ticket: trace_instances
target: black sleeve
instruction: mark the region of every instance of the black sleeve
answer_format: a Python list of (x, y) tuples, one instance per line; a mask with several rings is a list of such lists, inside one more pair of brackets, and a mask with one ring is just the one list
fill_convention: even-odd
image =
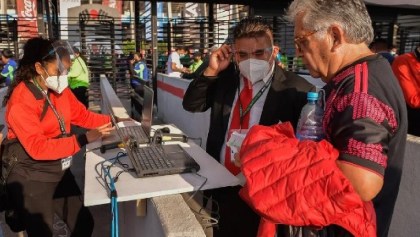
[(86, 134), (78, 134), (80, 135), (76, 135), (76, 138), (78, 142), (80, 147), (82, 147), (86, 145), (87, 143), (88, 145), (88, 142)]
[(193, 112), (203, 112), (210, 108), (213, 102), (214, 98), (214, 94), (216, 85), (217, 77), (205, 77), (202, 73), (196, 77), (189, 85), (183, 99), (183, 107), (186, 111)]
[(367, 168), (383, 176), (387, 165), (389, 144), (389, 138), (392, 137), (395, 118), (393, 111), (379, 100), (373, 96), (359, 93), (354, 93), (336, 99), (335, 106), (338, 108), (328, 128), (327, 134), (331, 134), (329, 139), (340, 153), (339, 160), (345, 161), (351, 163)]

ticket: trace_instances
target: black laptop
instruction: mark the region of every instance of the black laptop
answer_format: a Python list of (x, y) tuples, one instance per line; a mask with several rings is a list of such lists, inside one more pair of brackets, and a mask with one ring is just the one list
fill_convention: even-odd
[(144, 86), (144, 93), (143, 104), (142, 115), (141, 126), (134, 126), (120, 127), (116, 122), (115, 116), (113, 115), (111, 109), (111, 117), (116, 127), (117, 133), (122, 141), (130, 139), (138, 144), (145, 144), (149, 143), (151, 139), (150, 136), (151, 129), (153, 116), (153, 104), (154, 92), (150, 87)]
[(199, 171), (200, 167), (196, 161), (178, 144), (168, 145), (154, 144), (150, 144), (144, 147), (130, 147), (126, 148), (128, 156), (135, 170), (137, 177), (159, 176), (184, 173), (193, 173)]
[[(150, 134), (152, 122), (153, 100), (154, 94), (152, 89), (146, 86), (144, 88), (144, 97), (141, 126), (135, 126), (121, 127), (116, 123), (116, 119), (111, 108), (111, 117), (116, 127), (116, 131), (121, 140), (125, 143), (125, 147), (128, 156), (135, 170), (137, 177), (160, 176), (173, 174), (197, 172), (200, 168), (197, 162), (179, 145), (166, 145), (150, 143)], [(143, 144), (148, 144), (145, 146), (139, 146)], [(147, 136), (146, 140), (143, 136)]]

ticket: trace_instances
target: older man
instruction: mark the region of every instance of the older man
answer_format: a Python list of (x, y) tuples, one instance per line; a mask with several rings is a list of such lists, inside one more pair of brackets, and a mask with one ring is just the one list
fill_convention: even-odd
[[(377, 226), (377, 236), (383, 237), (387, 236), (400, 183), (407, 132), (407, 114), (403, 94), (387, 60), (371, 52), (368, 46), (373, 38), (372, 24), (363, 0), (341, 0), (331, 1), (309, 0), (294, 0), (288, 9), (287, 18), (295, 24), (295, 43), (297, 55), (302, 57), (303, 62), (313, 77), (320, 78), (326, 83), (326, 104), (323, 124), (326, 138), (338, 152), (338, 160), (331, 165), (318, 169), (311, 169), (318, 164), (310, 164), (307, 157), (300, 157), (300, 164), (304, 163), (308, 164), (302, 173), (302, 169), (282, 175), (282, 179), (289, 180), (287, 189), (276, 187), (272, 181), (273, 177), (262, 173), (256, 176), (270, 191), (266, 197), (270, 207), (279, 208), (271, 202), (281, 205), (280, 201), (285, 197), (290, 201), (293, 194), (298, 201), (283, 208), (290, 208), (291, 215), (310, 206), (310, 211), (301, 213), (301, 222), (296, 222), (296, 218), (284, 218), (285, 209), (278, 209), (277, 214), (282, 214), (282, 220), (287, 220), (289, 224), (296, 225), (319, 226), (321, 222), (326, 227), (320, 231), (313, 231), (316, 236), (372, 236), (372, 229), (363, 229), (365, 217), (377, 215), (371, 226)], [(277, 159), (280, 154), (284, 155), (285, 150), (273, 151), (274, 147), (268, 143), (257, 147), (261, 155), (271, 159)], [(360, 205), (363, 214), (353, 218), (346, 218), (356, 213), (350, 205), (343, 205), (343, 199), (350, 204)], [(266, 219), (272, 214), (271, 222), (279, 222), (272, 208), (261, 213)], [(316, 200), (306, 195), (297, 196), (301, 189), (311, 190), (311, 195), (316, 195)], [(336, 178), (341, 181), (332, 190), (330, 181)], [(246, 162), (250, 157), (242, 154), (243, 146), (241, 152), (241, 158)], [(372, 199), (375, 210), (367, 208)], [(261, 151), (265, 149), (271, 151), (266, 155)], [(304, 185), (309, 183), (318, 183), (310, 187)], [(337, 207), (345, 211), (338, 214), (339, 209), (331, 207)], [(249, 164), (245, 163), (243, 169), (248, 169)], [(348, 182), (351, 188), (343, 189)], [(346, 195), (356, 197), (349, 200)], [(337, 220), (343, 221), (337, 226)], [(304, 179), (305, 183), (297, 182)]]

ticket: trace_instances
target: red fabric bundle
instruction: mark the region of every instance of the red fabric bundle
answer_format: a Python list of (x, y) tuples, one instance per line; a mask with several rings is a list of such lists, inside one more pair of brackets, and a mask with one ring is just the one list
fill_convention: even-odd
[(342, 173), (336, 164), (339, 153), (330, 143), (324, 140), (320, 142), (308, 141), (300, 141), (295, 138), (293, 129), (290, 123), (283, 123), (271, 127), (259, 126), (252, 127), (243, 143), (240, 153), (242, 165), (241, 169), (246, 179), (246, 184), (240, 192), (241, 197), (262, 217), (259, 230), (258, 237), (273, 237), (275, 233), (275, 223), (297, 226), (310, 226), (320, 228), (333, 224), (341, 226), (356, 236), (365, 237), (376, 237), (376, 218), (372, 202), (364, 202), (355, 191), (349, 181)]

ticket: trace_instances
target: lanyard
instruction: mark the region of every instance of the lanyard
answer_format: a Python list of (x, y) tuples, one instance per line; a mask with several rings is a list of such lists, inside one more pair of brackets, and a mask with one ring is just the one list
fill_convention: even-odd
[(49, 93), (47, 93), (41, 88), (36, 80), (37, 79), (33, 79), (33, 80), (37, 85), (37, 86), (43, 94), (52, 110), (56, 117), (58, 121), (61, 133), (63, 134), (61, 135), (66, 135), (65, 127), (63, 119), (60, 117), (56, 109), (53, 105), (50, 99), (49, 98)]
[(242, 104), (240, 100), (240, 95), (238, 90), (238, 92), (239, 106), (240, 124), (241, 128), (242, 126), (243, 118), (244, 118), (246, 114), (250, 111), (253, 106), (262, 95), (264, 92), (270, 85), (273, 79), (273, 77), (271, 77), (271, 78), (258, 92), (248, 105), (245, 110), (246, 111), (243, 111)]

